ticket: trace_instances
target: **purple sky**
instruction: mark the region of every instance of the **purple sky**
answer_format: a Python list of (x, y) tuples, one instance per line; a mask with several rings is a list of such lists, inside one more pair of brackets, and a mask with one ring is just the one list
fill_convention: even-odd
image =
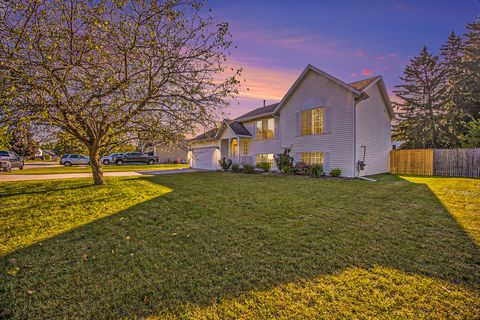
[(239, 48), (233, 49), (230, 64), (244, 67), (242, 90), (239, 99), (240, 104), (232, 103), (229, 112), (232, 118), (261, 105), (263, 99), (267, 99), (267, 104), (279, 101), (305, 67), (309, 63), (346, 82), (351, 82), (379, 74), (383, 76), (389, 90), (399, 83), (399, 78), (408, 59), (418, 53), (423, 45), (427, 45), (432, 51), (437, 53), (451, 31), (461, 34), (465, 33), (465, 26), (480, 13), (480, 0), (431, 0), (411, 1), (369, 0), (289, 1), (243, 1), (213, 0), (209, 2), (216, 20), (229, 21), (234, 42)]

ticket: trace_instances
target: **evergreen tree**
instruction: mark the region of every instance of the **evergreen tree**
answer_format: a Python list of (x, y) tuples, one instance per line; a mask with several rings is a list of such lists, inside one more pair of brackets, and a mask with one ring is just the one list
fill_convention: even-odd
[(445, 71), (442, 67), (439, 61), (439, 57), (429, 52), (425, 45), (419, 55), (410, 59), (410, 63), (406, 67), (403, 74), (400, 78), (404, 84), (397, 86), (394, 92), (402, 101), (393, 104), (399, 110), (400, 122), (394, 126), (394, 139), (404, 142), (403, 146), (409, 148), (436, 148), (441, 146), (442, 129), (439, 120), (445, 116), (444, 104), (445, 94)]
[(464, 51), (464, 45), (461, 37), (452, 32), (448, 38), (446, 43), (441, 47), (442, 67), (444, 69), (445, 81), (445, 87), (444, 104), (442, 108), (445, 112), (444, 117), (439, 118), (439, 125), (441, 129), (441, 145), (444, 147), (453, 147), (458, 146), (460, 142), (459, 137), (463, 135), (467, 130), (467, 126), (465, 122), (468, 118), (468, 113), (463, 110), (462, 106), (459, 102), (461, 93), (462, 73), (462, 59)]
[(461, 66), (462, 66), (462, 81), (459, 86), (461, 93), (459, 100), (463, 110), (474, 119), (480, 119), (480, 18), (477, 18), (475, 21), (467, 25), (468, 32), (465, 36), (465, 44), (464, 53)]

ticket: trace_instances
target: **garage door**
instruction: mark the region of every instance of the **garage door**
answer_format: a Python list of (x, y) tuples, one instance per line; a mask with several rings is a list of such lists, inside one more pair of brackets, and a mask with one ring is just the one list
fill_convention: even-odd
[(217, 155), (218, 151), (217, 151), (216, 147), (204, 147), (202, 148), (196, 148), (192, 149), (192, 168), (202, 169), (217, 170), (217, 163), (218, 159)]

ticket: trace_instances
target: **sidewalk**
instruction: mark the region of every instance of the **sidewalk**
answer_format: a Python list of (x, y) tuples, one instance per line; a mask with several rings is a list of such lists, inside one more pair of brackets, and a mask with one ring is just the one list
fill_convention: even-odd
[[(79, 178), (83, 178), (92, 177), (92, 173), (69, 173), (67, 174), (48, 174), (26, 175), (0, 175), (0, 182), (28, 181), (33, 180), (45, 180), (60, 179)], [(130, 176), (151, 175), (174, 174), (194, 172), (200, 171), (202, 170), (188, 169), (175, 169), (173, 170), (161, 170), (130, 172), (104, 172), (104, 177), (115, 177)]]

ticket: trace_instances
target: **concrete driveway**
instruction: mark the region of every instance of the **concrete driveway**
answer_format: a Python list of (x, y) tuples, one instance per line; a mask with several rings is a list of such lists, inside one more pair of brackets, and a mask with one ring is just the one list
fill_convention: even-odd
[[(0, 182), (28, 181), (33, 180), (47, 180), (58, 179), (81, 178), (92, 177), (92, 173), (69, 173), (67, 174), (48, 174), (26, 175), (4, 175), (0, 174)], [(104, 177), (116, 177), (129, 176), (152, 175), (172, 174), (187, 173), (191, 172), (204, 171), (195, 169), (185, 168), (186, 169), (163, 170), (159, 170), (131, 172), (104, 172)]]
[(26, 161), (24, 167), (25, 169), (40, 168), (57, 167), (61, 167), (61, 166), (57, 160), (57, 162), (47, 161)]

